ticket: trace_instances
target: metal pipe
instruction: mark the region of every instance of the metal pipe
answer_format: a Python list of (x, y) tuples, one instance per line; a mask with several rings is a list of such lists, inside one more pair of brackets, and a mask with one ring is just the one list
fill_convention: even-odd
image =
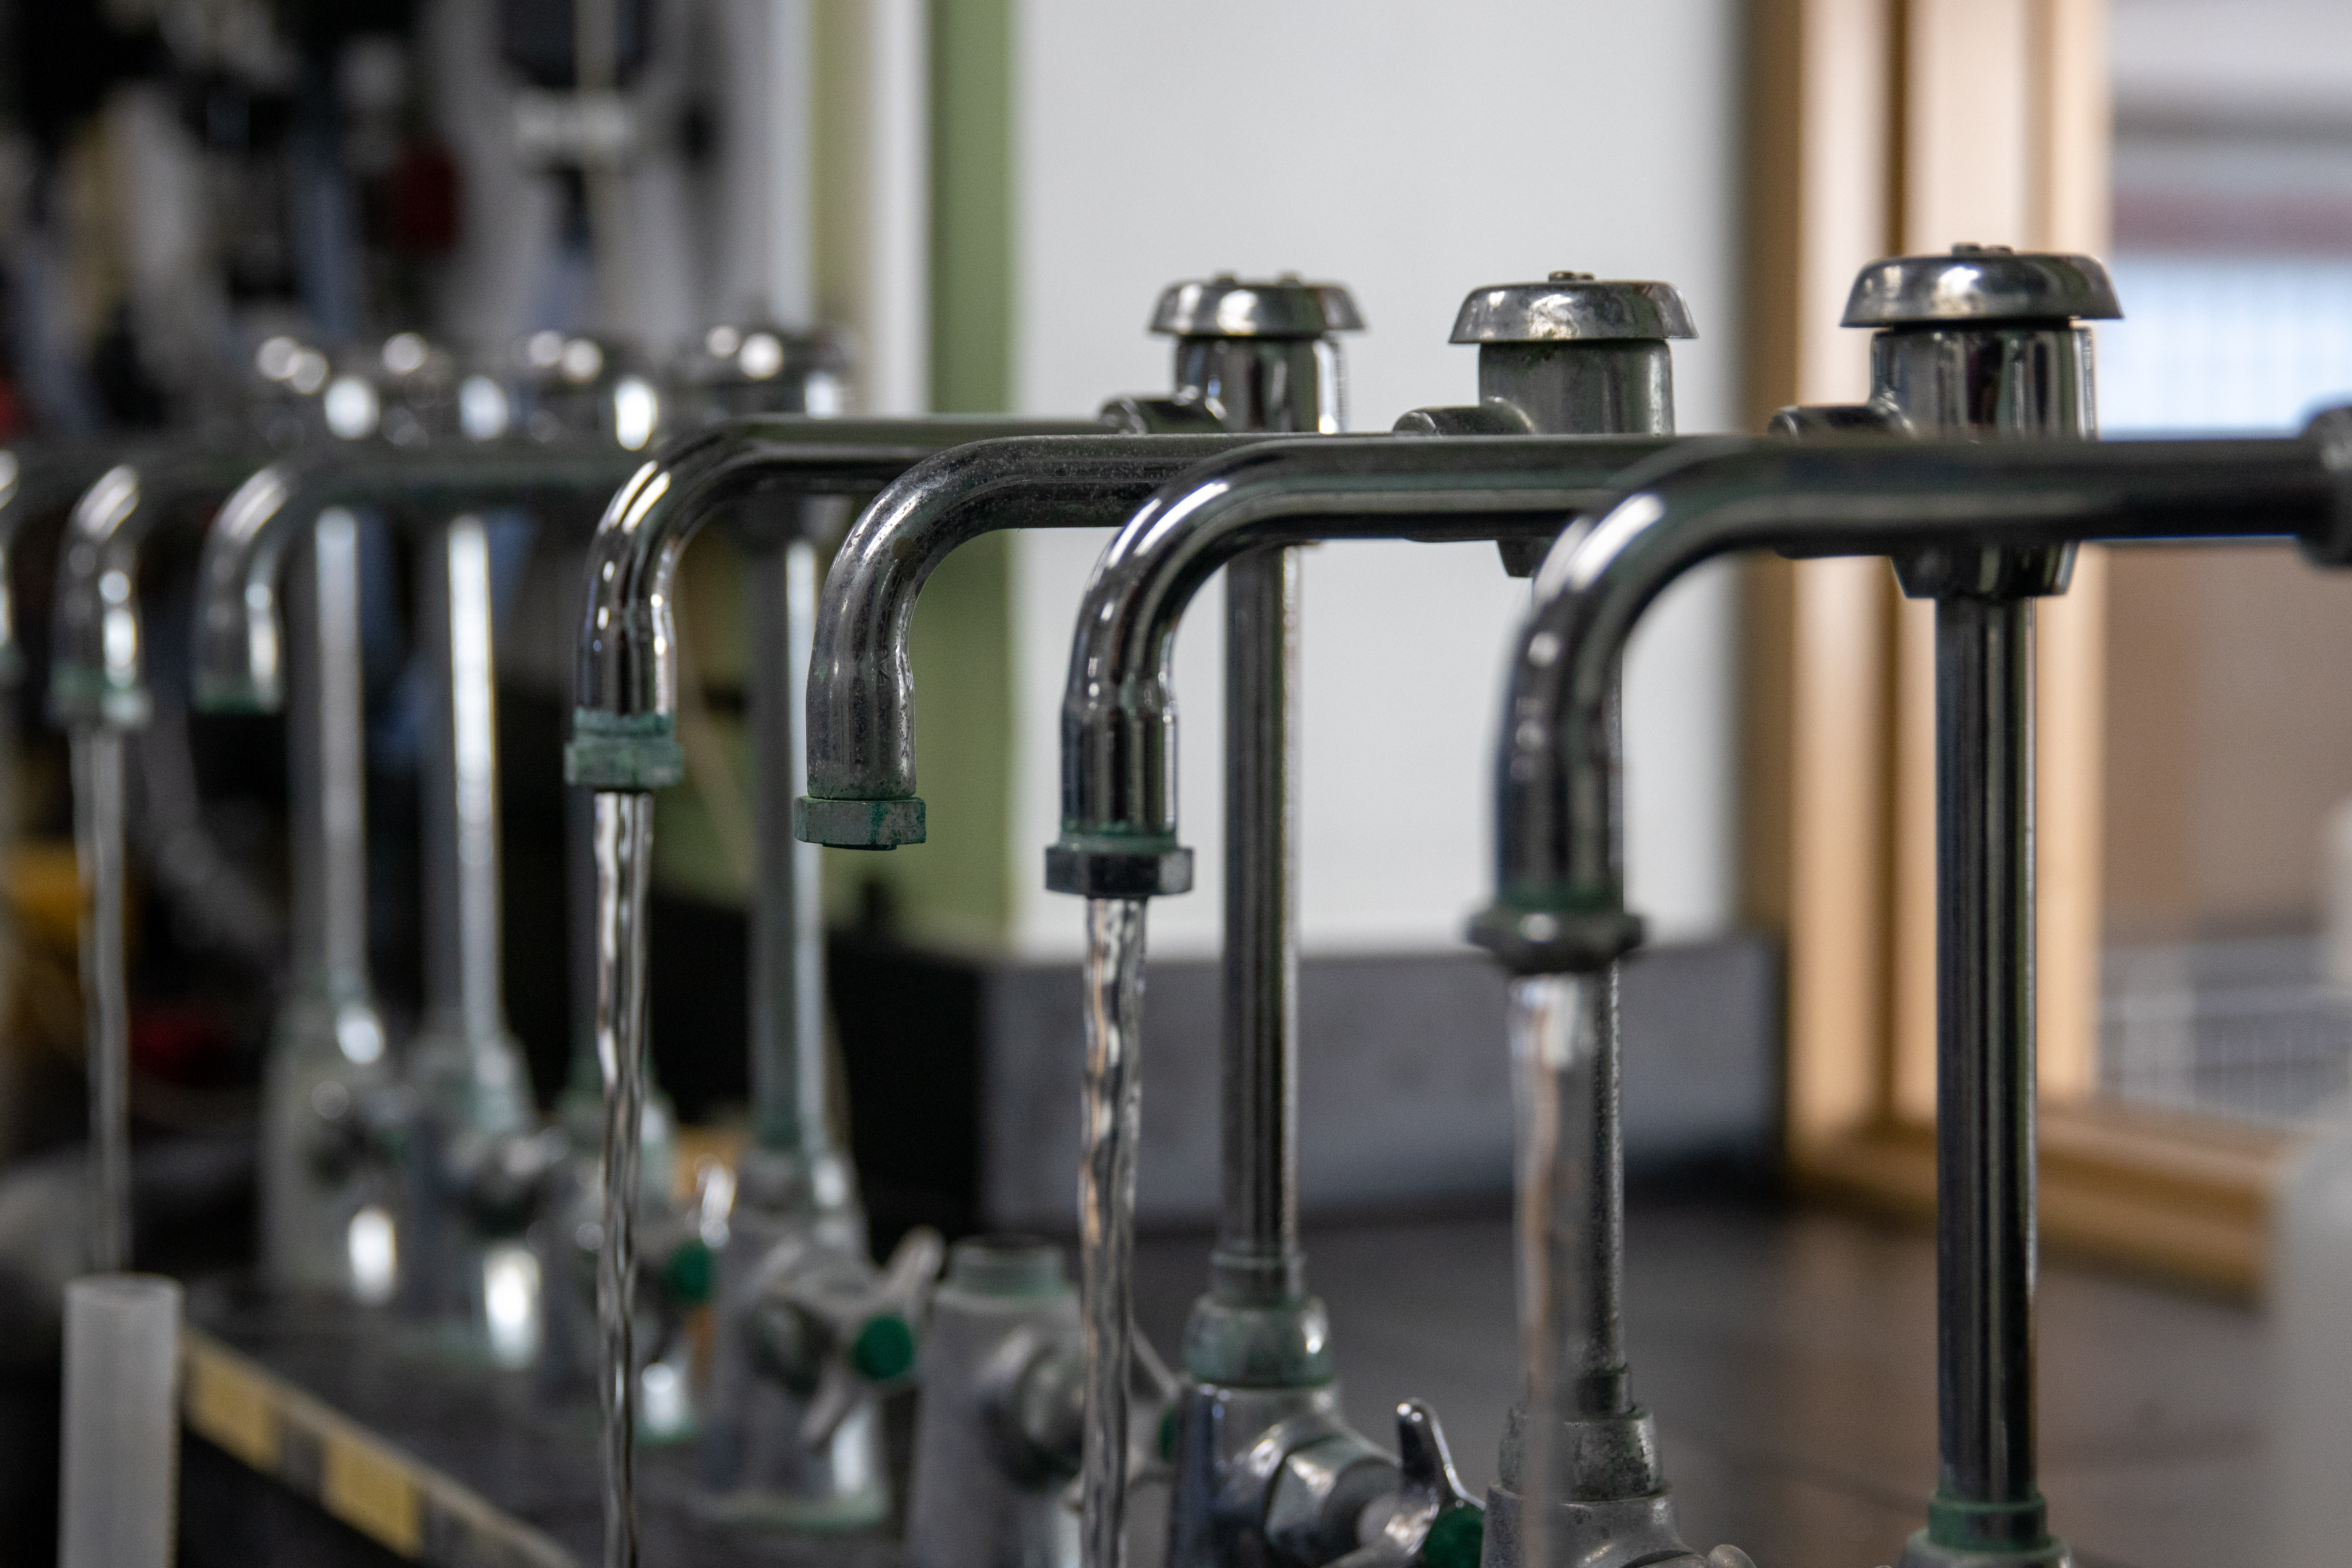
[[(1726, 448), (1665, 462), (1630, 481), (1625, 500), (1555, 547), (1538, 579), (1538, 602), (1514, 667), (1496, 785), (1500, 813), (1496, 905), (1474, 924), (1473, 937), (1524, 974), (1602, 970), (1640, 940), (1639, 922), (1623, 910), (1612, 696), (1624, 642), (1643, 607), (1682, 571), (1712, 555), (1750, 547), (1803, 554), (1886, 553), (1910, 566), (2063, 562), (2064, 547), (2082, 538), (2298, 532), (2316, 552), (2342, 557), (2338, 471), (2352, 455), (2341, 416), (2325, 416), (2306, 440), (2071, 445), (2057, 442)], [(1941, 1384), (1946, 1484), (1905, 1562), (1938, 1563), (2003, 1549), (2056, 1562), (2032, 1479), (2031, 605), (1990, 594), (1953, 596), (1939, 611), (1939, 826), (1942, 1105), (1959, 1131), (1938, 1141), (1940, 1197), (1957, 1209), (1942, 1229)], [(1557, 1378), (1529, 1403), (1565, 1407), (1569, 1394)], [(1578, 1335), (1572, 1314), (1554, 1307), (1559, 1339)], [(1949, 1049), (1965, 1034), (1991, 1048)]]
[[(80, 447), (18, 447), (0, 449), (0, 845), (14, 845), (17, 830), (17, 703), (24, 669), (24, 656), (17, 641), (11, 561), (17, 536), (27, 521), (70, 503), (113, 466), (119, 452)], [(9, 939), (0, 961), (0, 1002), (13, 1004), (20, 944)], [(103, 1158), (99, 1143), (93, 1141), (94, 1160)]]
[(295, 666), (289, 721), (294, 964), (297, 986), (335, 1001), (365, 1000), (371, 989), (367, 968), (363, 676), (358, 616), (360, 601), (359, 521), (350, 510), (334, 507), (322, 512), (297, 569), (297, 635), (314, 655)]
[(752, 645), (746, 704), (757, 753), (758, 887), (752, 912), (751, 1079), (753, 1134), (765, 1148), (798, 1152), (822, 1205), (828, 1191), (845, 1198), (850, 1187), (826, 1115), (825, 1002), (819, 847), (796, 840), (792, 832), (793, 805), (806, 789), (803, 700), (814, 643), (819, 569), (814, 543), (803, 537), (758, 549), (748, 563)]
[(357, 519), (340, 507), (321, 513), (308, 548), (298, 554), (292, 633), (313, 655), (293, 665), (288, 728), (293, 972), (265, 1070), (262, 1210), (264, 1270), (281, 1288), (373, 1294), (383, 1286), (354, 1276), (343, 1177), (321, 1175), (321, 1165), (353, 1165), (363, 1142), (367, 1110), (357, 1101), (388, 1076), (385, 1032), (373, 1000), (367, 954), (364, 743)]
[(2046, 1539), (2046, 1509), (2036, 1484), (2033, 1395), (2034, 1149), (2033, 600), (1952, 597), (1936, 604), (1937, 746), (1938, 1249), (1939, 1508), (1960, 1504), (1969, 1538), (1987, 1547), (2032, 1548)]
[[(1509, 477), (1477, 491), (1475, 511), (1459, 496), (1426, 503), (1422, 450), (1448, 442), (1277, 443), (1202, 466), (1152, 498), (1107, 549), (1081, 606), (1064, 709), (1065, 837), (1048, 855), (1048, 887), (1096, 896), (1171, 891), (1186, 868), (1161, 805), (1171, 802), (1172, 709), (1165, 683), (1176, 630), (1189, 599), (1216, 569), (1280, 558), (1265, 547), (1347, 536), (1443, 539), (1549, 538), (1574, 510), (1604, 501), (1610, 475), (1660, 450), (1663, 437), (1567, 437), (1546, 443), (1476, 441)], [(1307, 1315), (1276, 1310), (1304, 1296), (1297, 1253), (1268, 1247), (1234, 1259), (1220, 1247), (1212, 1300), (1196, 1308), (1187, 1347), (1188, 1370), (1210, 1383), (1238, 1384), (1277, 1364), (1301, 1387), (1329, 1382), (1318, 1309)], [(1583, 1206), (1617, 1206), (1613, 1106), (1613, 1016), (1601, 1017), (1571, 1075), (1533, 1080), (1554, 1135), (1581, 1141), (1594, 1158), (1576, 1165)], [(1124, 735), (1144, 760), (1125, 798), (1145, 811), (1124, 817), (1093, 812), (1087, 799), (1088, 763), (1117, 756)], [(1286, 1174), (1265, 1163), (1284, 1149), (1259, 1127), (1227, 1196), (1287, 1193)], [(1591, 1299), (1607, 1300), (1606, 1322), (1615, 1323), (1613, 1268), (1589, 1277)], [(1194, 1557), (1214, 1551), (1206, 1534), (1178, 1544)], [(1257, 847), (1234, 844), (1229, 820), (1229, 861)], [(1255, 503), (1228, 509), (1227, 496), (1246, 492)], [(1228, 1069), (1273, 1053), (1242, 1052)], [(1244, 731), (1228, 744), (1272, 743)], [(1245, 1074), (1240, 1094), (1264, 1083)], [(1556, 1153), (1557, 1140), (1530, 1142)], [(1261, 761), (1255, 775), (1279, 774)]]
[(1239, 555), (1225, 571), (1225, 889), (1221, 1069), (1221, 1215), (1211, 1267), (1218, 1296), (1239, 1305), (1294, 1300), (1306, 1289), (1296, 1203), (1297, 1062), (1297, 872), (1296, 802), (1299, 571), (1296, 549), (1276, 546)]
[[(2066, 587), (2073, 545), (2013, 552), (1924, 551), (1894, 563), (1906, 593), (1937, 600), (1938, 1334), (1940, 1480), (1926, 1530), (1906, 1551), (1906, 1568), (1955, 1560), (2063, 1563), (2066, 1549), (2050, 1535), (2033, 1460), (2034, 1053), (2032, 762), (2033, 598)], [(2088, 438), (2095, 434), (2091, 336), (2079, 321), (2121, 314), (2104, 268), (2095, 258), (1961, 245), (1948, 254), (1888, 258), (1864, 269), (1849, 301), (1844, 324), (1872, 327), (1873, 412), (1892, 429), (1948, 438)]]
[[(199, 561), (196, 639), (197, 701), (205, 707), (254, 710), (278, 706), (289, 678), (295, 691), (289, 753), (295, 906), (294, 979), (274, 1030), (266, 1100), (265, 1254), (272, 1279), (293, 1287), (382, 1291), (389, 1281), (356, 1279), (342, 1225), (345, 1195), (320, 1185), (321, 1141), (344, 1163), (364, 1155), (367, 1119), (358, 1100), (389, 1069), (367, 965), (363, 753), (354, 505), (391, 510), (403, 522), (436, 529), (419, 584), (436, 660), (449, 672), (450, 588), (447, 518), (466, 507), (528, 501), (584, 509), (602, 500), (635, 466), (619, 455), (593, 448), (488, 447), (415, 452), (368, 445), (294, 456), (252, 473), (224, 507)], [(446, 787), (427, 789), (425, 808), (452, 828), (462, 819), (475, 826), (462, 846), (454, 831), (431, 835), (427, 863), (429, 1024), (466, 1054), (465, 1040), (491, 1041), (489, 1069), (458, 1076), (493, 1083), (496, 1121), (516, 1123), (523, 1074), (499, 1008), (495, 796), (488, 743), (488, 626), (470, 618), (466, 746), (446, 721), (430, 750)], [(289, 661), (278, 580), (294, 542), (308, 537), (315, 570), (303, 577), (292, 633), (308, 656)], [(425, 1216), (405, 1247), (412, 1284), (440, 1269), (441, 1227)], [(462, 801), (453, 774), (462, 752), (474, 786)], [(468, 597), (487, 615), (487, 587), (478, 584)]]
[(478, 1044), (509, 1041), (500, 988), (501, 949), (492, 586), (488, 533), (481, 518), (468, 514), (452, 519), (428, 536), (420, 552), (419, 634), (426, 645), (435, 716), (426, 753), (425, 825), (426, 1031)]

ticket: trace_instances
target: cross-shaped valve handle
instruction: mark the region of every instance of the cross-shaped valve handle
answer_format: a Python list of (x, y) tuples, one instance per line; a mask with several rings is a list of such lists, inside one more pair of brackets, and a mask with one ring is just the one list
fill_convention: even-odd
[(799, 1436), (810, 1450), (824, 1447), (863, 1396), (905, 1385), (915, 1373), (919, 1338), (945, 1255), (944, 1238), (929, 1227), (919, 1227), (903, 1237), (880, 1272), (860, 1278), (843, 1269), (788, 1274), (778, 1280), (772, 1304), (797, 1318), (818, 1366), (816, 1386), (801, 1420)]

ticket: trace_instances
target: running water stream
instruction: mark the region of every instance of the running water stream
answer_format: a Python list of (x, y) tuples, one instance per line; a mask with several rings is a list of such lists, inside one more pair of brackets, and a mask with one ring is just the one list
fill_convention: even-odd
[(1134, 1211), (1140, 1097), (1140, 1058), (1146, 901), (1090, 899), (1087, 902), (1087, 1036), (1080, 1197), (1080, 1268), (1086, 1365), (1081, 1486), (1083, 1568), (1122, 1568), (1128, 1486), (1130, 1369), (1134, 1337), (1132, 1321)]
[(126, 954), (124, 946), (125, 893), (123, 732), (113, 725), (83, 723), (69, 732), (80, 906), (80, 971), (86, 1010), (91, 1154), (90, 1267), (98, 1273), (116, 1273), (129, 1268), (131, 1247), (131, 1172)]
[(650, 794), (598, 792), (594, 803), (597, 978), (595, 1035), (604, 1082), (603, 1214), (596, 1289), (598, 1342), (604, 1355), (598, 1382), (602, 1429), (604, 1568), (637, 1568), (638, 1552), (634, 1495), (637, 1379), (635, 1374), (635, 1209), (645, 1088), (645, 1016), (647, 951), (645, 927), (654, 802)]
[(1549, 974), (1518, 979), (1510, 990), (1510, 1031), (1518, 1173), (1516, 1240), (1520, 1352), (1525, 1384), (1515, 1473), (1502, 1479), (1519, 1494), (1520, 1562), (1528, 1568), (1553, 1568), (1552, 1528), (1569, 1458), (1559, 1440), (1570, 1424), (1616, 1400), (1613, 1391), (1622, 1385), (1614, 1253), (1599, 1243), (1615, 1233), (1619, 1196), (1600, 1108), (1613, 1095), (1613, 1064), (1607, 1058), (1603, 1010), (1614, 1005), (1613, 970), (1610, 976)]

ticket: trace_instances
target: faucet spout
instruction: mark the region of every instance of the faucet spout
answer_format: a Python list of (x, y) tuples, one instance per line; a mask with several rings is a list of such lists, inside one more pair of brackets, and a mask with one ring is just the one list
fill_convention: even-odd
[(1081, 605), (1063, 710), (1063, 837), (1047, 856), (1048, 888), (1094, 897), (1148, 897), (1186, 890), (1191, 856), (1176, 841), (1173, 715), (1169, 670), (1176, 630), (1192, 596), (1220, 565), (1254, 547), (1349, 537), (1489, 541), (1500, 537), (1549, 538), (1570, 517), (1610, 501), (1612, 477), (1664, 447), (1665, 437), (1464, 437), (1437, 442), (1333, 437), (1268, 443), (1206, 463), (1151, 496), (1105, 551)]
[(924, 837), (923, 805), (917, 795), (913, 691), (908, 644), (915, 602), (929, 574), (954, 548), (997, 529), (1116, 526), (1155, 490), (1194, 465), (1264, 437), (1245, 436), (1093, 436), (983, 441), (946, 452), (907, 472), (867, 508), (838, 552), (820, 604), (807, 700), (809, 794), (797, 811), (796, 830), (804, 840), (847, 847), (887, 848)]
[(75, 500), (120, 458), (114, 448), (89, 447), (11, 447), (0, 449), (0, 682), (12, 683), (21, 679), (24, 655), (18, 643), (10, 562), (18, 533), (25, 525)]
[(682, 768), (673, 731), (676, 699), (675, 625), (671, 588), (677, 558), (706, 521), (730, 506), (761, 495), (863, 495), (880, 489), (916, 464), (948, 447), (1004, 436), (1071, 433), (1100, 428), (1089, 423), (982, 419), (857, 420), (778, 416), (737, 420), (673, 445), (659, 458), (644, 464), (611, 499), (591, 547), (572, 737), (566, 757), (571, 782), (603, 791), (645, 792), (677, 780)]
[(322, 512), (335, 507), (386, 507), (436, 526), (463, 510), (535, 502), (595, 505), (624, 481), (638, 462), (603, 447), (516, 444), (421, 453), (374, 445), (288, 458), (251, 471), (225, 503), (205, 540), (198, 569), (194, 661), (198, 706), (223, 711), (275, 711), (284, 701), (286, 681), (281, 583), (288, 548)]
[(194, 452), (168, 452), (114, 464), (91, 483), (77, 501), (61, 552), (56, 584), (50, 699), (51, 715), (63, 725), (101, 724), (134, 729), (145, 723), (152, 704), (145, 684), (138, 583), (142, 546), (155, 527), (192, 508), (216, 508), (253, 469), (253, 457)]
[(2019, 549), (2097, 539), (2301, 535), (2321, 551), (2338, 528), (2335, 467), (2352, 447), (2325, 414), (2304, 438), (2104, 443), (1714, 442), (1622, 478), (1623, 500), (1556, 543), (1536, 581), (1537, 604), (1513, 659), (1496, 776), (1496, 903), (1475, 921), (1471, 937), (1519, 973), (1596, 971), (1640, 943), (1640, 921), (1627, 911), (1614, 850), (1620, 824), (1610, 702), (1626, 641), (1643, 609), (1674, 580), (1707, 558), (1749, 549), (1797, 556), (1916, 554), (1924, 550)]

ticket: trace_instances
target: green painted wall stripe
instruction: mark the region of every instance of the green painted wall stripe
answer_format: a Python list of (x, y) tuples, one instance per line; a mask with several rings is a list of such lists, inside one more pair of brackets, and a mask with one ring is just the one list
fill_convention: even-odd
[[(826, 858), (836, 904), (854, 901), (856, 885), (878, 879), (889, 889), (911, 938), (992, 945), (1010, 936), (1013, 877), (1037, 858), (1012, 845), (1012, 551), (1010, 539), (997, 534), (956, 551), (930, 579), (917, 607), (912, 637), (919, 786), (928, 805), (928, 842), (883, 853), (835, 852)], [(1013, 270), (1012, 109), (1013, 0), (930, 0), (930, 330), (932, 407), (939, 412), (987, 413), (1007, 411), (1013, 402)]]
[(1013, 291), (1013, 0), (933, 0), (929, 7), (931, 94), (931, 380), (934, 409), (940, 412), (985, 413), (1006, 410), (1012, 401)]

